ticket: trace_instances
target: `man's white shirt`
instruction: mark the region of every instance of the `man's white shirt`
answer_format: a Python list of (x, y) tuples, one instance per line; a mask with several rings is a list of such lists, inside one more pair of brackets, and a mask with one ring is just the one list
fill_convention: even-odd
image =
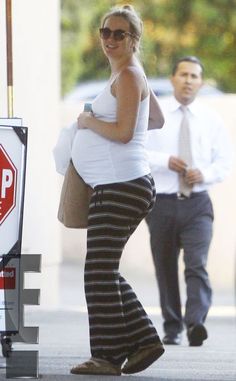
[[(202, 105), (199, 101), (196, 100), (188, 106), (189, 111), (190, 137), (193, 162), (192, 168), (196, 168), (200, 170), (204, 178), (204, 183), (194, 185), (193, 192), (208, 190), (209, 186), (215, 183), (222, 181), (230, 171), (232, 163), (232, 150), (227, 132), (221, 119), (218, 114)], [(173, 193), (178, 192), (179, 185), (177, 172), (170, 170), (168, 166), (170, 156), (174, 156), (178, 157), (178, 142), (182, 113), (180, 109), (180, 103), (173, 97), (166, 99), (159, 101), (165, 120), (164, 126), (160, 129), (148, 130), (147, 147), (150, 167), (156, 185), (157, 193)]]

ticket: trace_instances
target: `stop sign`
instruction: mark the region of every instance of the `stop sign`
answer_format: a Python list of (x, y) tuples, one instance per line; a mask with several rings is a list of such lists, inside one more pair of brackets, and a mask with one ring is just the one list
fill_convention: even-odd
[(0, 226), (14, 208), (16, 204), (16, 188), (17, 170), (13, 163), (1, 144), (0, 145)]

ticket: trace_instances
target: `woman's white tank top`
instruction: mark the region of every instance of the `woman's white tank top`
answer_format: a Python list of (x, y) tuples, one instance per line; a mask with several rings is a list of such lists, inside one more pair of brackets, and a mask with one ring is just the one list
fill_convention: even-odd
[[(149, 95), (144, 99), (140, 103), (136, 125), (132, 139), (126, 144), (109, 140), (88, 129), (78, 129), (73, 142), (71, 158), (77, 171), (87, 184), (94, 187), (98, 185), (121, 182), (132, 180), (150, 173), (147, 155), (145, 148), (146, 135), (148, 126), (149, 112)], [(111, 88), (112, 82), (109, 82), (102, 92), (95, 98), (92, 104), (92, 108), (94, 116), (101, 120), (109, 122), (116, 122), (117, 106), (117, 101), (111, 92)]]

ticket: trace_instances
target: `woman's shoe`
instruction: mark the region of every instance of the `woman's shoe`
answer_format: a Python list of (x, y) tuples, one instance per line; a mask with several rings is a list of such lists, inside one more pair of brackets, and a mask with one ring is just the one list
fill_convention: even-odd
[(164, 352), (165, 351), (163, 346), (161, 342), (157, 344), (152, 344), (152, 345), (141, 348), (137, 351), (128, 357), (128, 359), (123, 368), (121, 369), (122, 373), (126, 374), (130, 374), (139, 372), (144, 370), (160, 357)]
[(70, 373), (80, 375), (107, 375), (120, 376), (121, 374), (121, 367), (113, 364), (108, 361), (101, 359), (94, 358), (92, 357), (91, 359), (85, 362), (74, 367), (70, 370)]

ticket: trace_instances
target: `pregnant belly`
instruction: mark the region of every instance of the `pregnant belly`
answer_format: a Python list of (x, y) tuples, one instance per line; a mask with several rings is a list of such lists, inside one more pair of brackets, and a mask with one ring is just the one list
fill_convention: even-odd
[(86, 129), (82, 130), (78, 130), (74, 139), (72, 150), (72, 159), (76, 169), (83, 178), (93, 176), (97, 174), (98, 176), (100, 168), (107, 166), (107, 162), (109, 157), (109, 141), (90, 130)]

